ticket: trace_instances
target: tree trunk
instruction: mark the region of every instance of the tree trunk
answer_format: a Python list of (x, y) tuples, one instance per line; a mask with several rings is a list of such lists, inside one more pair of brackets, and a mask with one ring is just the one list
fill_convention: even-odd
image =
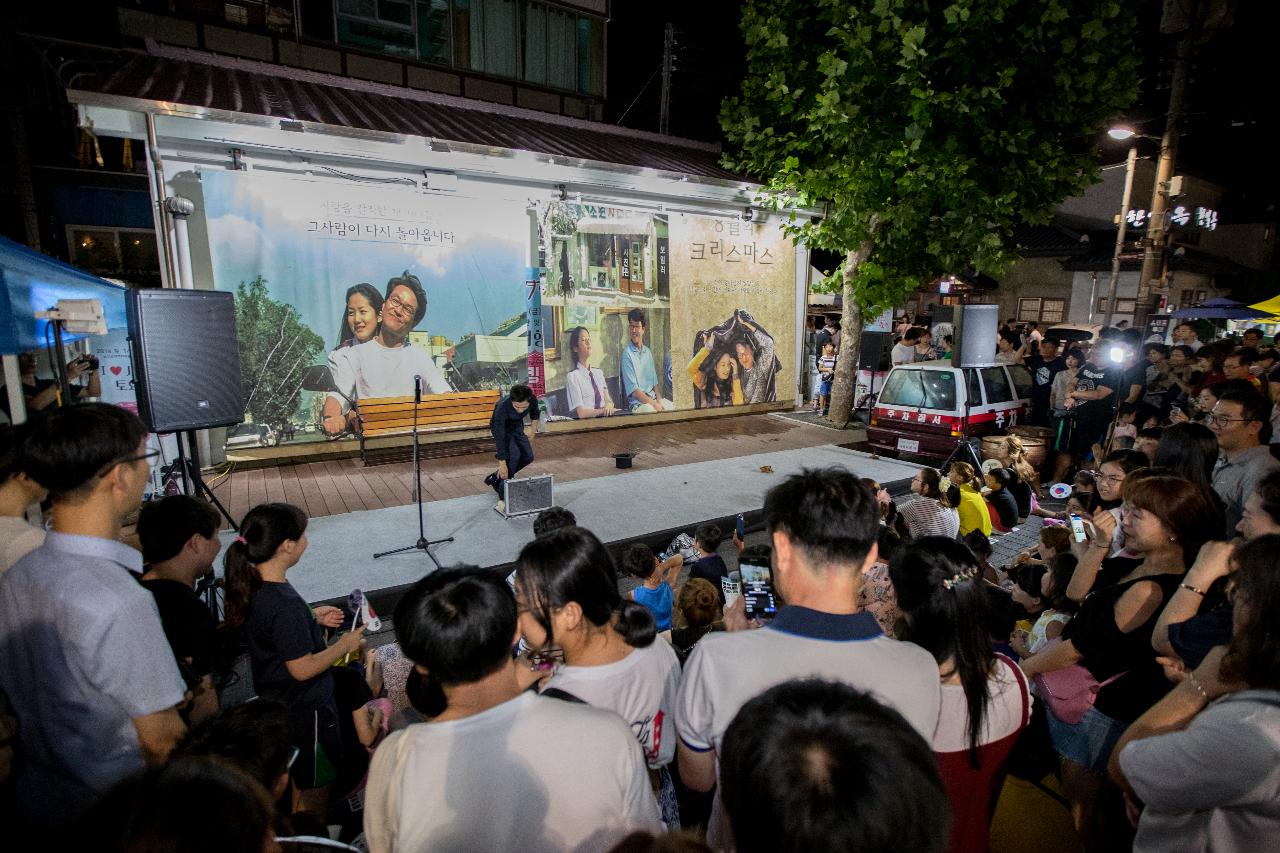
[(848, 252), (843, 270), (841, 336), (830, 403), (830, 420), (837, 424), (845, 424), (851, 419), (855, 398), (861, 337), (863, 322), (862, 306), (856, 300), (854, 284), (858, 267), (870, 255), (872, 243), (869, 238), (855, 250)]

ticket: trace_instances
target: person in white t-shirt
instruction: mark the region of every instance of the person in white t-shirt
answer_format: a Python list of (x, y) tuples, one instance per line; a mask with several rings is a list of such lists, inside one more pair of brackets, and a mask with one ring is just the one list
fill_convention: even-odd
[(899, 343), (894, 346), (891, 352), (891, 366), (914, 363), (918, 356), (917, 345), (921, 336), (926, 333), (923, 329), (912, 327), (907, 330)]
[(367, 781), (364, 826), (369, 853), (430, 850), (434, 852), (606, 850), (631, 831), (660, 829), (659, 815), (641, 750), (627, 723), (614, 712), (530, 693), (527, 688), (543, 674), (512, 658), (511, 651), (519, 636), (516, 601), (503, 577), (471, 566), (437, 570), (417, 583), (395, 608), (394, 623), (398, 643), (426, 681), (424, 688), (444, 710), (432, 719), (391, 734), (374, 752)]
[(0, 576), (19, 560), (42, 544), (45, 537), (45, 531), (28, 523), (24, 516), (28, 507), (44, 500), (48, 491), (18, 469), (19, 447), (28, 426), (24, 425), (17, 427), (0, 425)]
[[(706, 636), (686, 663), (676, 709), (678, 767), (683, 782), (695, 791), (709, 791), (716, 785), (717, 761), (725, 731), (740, 708), (755, 695), (792, 678), (816, 677), (838, 681), (865, 691), (901, 713), (922, 736), (931, 738), (937, 723), (940, 699), (937, 666), (926, 650), (884, 637), (873, 615), (856, 608), (862, 573), (876, 561), (880, 513), (875, 494), (848, 470), (833, 468), (804, 470), (771, 489), (765, 498), (764, 515), (773, 546), (772, 572), (778, 595), (785, 603), (767, 628), (748, 631), (741, 598), (725, 611), (726, 632)], [(728, 842), (719, 800), (714, 802), (707, 840), (713, 848)]]
[(607, 550), (591, 532), (575, 525), (538, 538), (524, 547), (517, 560), (517, 596), (523, 640), (535, 651), (558, 646), (565, 660), (543, 687), (544, 694), (569, 697), (615, 712), (630, 724), (651, 770), (659, 771), (656, 792), (667, 827), (680, 827), (674, 785), (666, 769), (676, 753), (672, 715), (680, 679), (680, 664), (668, 641), (656, 639), (656, 625), (652, 615), (642, 604), (621, 596), (617, 587), (617, 569)]
[(326, 435), (336, 436), (354, 428), (353, 405), (364, 399), (414, 396), (414, 376), (421, 376), (423, 393), (442, 394), (456, 391), (429, 355), (408, 341), (409, 334), (426, 317), (427, 297), (418, 278), (407, 271), (388, 282), (385, 299), (379, 314), (381, 324), (376, 335), (364, 343), (337, 349), (330, 353), (328, 363), (336, 392), (329, 392), (322, 411), (322, 427)]

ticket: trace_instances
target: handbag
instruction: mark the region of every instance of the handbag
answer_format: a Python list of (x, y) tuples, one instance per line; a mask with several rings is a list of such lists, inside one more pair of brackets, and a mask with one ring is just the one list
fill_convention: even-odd
[[(1034, 677), (1040, 694), (1055, 717), (1065, 724), (1077, 725), (1095, 702), (1097, 694), (1101, 689), (1125, 675), (1127, 671), (1116, 674), (1101, 682), (1097, 681), (1085, 667), (1076, 664), (1064, 669), (1039, 674)], [(1061, 642), (1061, 638), (1053, 638), (1040, 653), (1045, 653), (1051, 647)]]

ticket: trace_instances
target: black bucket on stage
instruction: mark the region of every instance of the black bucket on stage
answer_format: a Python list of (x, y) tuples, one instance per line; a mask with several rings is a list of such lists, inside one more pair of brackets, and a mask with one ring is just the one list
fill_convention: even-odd
[(633, 452), (625, 452), (613, 454), (616, 468), (621, 469), (628, 469), (632, 467), (634, 458), (636, 454)]

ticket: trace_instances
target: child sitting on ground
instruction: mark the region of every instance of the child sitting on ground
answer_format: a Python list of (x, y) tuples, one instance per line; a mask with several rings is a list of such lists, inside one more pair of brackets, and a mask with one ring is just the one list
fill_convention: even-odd
[(1040, 574), (1039, 595), (1029, 598), (1042, 608), (1036, 621), (1025, 635), (1015, 633), (1011, 640), (1011, 646), (1023, 659), (1042, 652), (1052, 639), (1058, 638), (1076, 610), (1078, 605), (1065, 594), (1077, 564), (1077, 559), (1072, 553), (1059, 553), (1049, 562), (1047, 570)]
[(632, 590), (630, 595), (633, 600), (643, 605), (654, 616), (658, 632), (669, 631), (672, 627), (672, 615), (675, 583), (681, 568), (680, 561), (675, 558), (668, 560), (669, 567), (665, 570), (650, 547), (640, 542), (631, 546), (623, 555), (623, 567), (634, 577), (641, 581), (641, 585)]
[(693, 534), (698, 558), (690, 565), (689, 578), (702, 578), (712, 584), (720, 593), (721, 604), (724, 600), (720, 581), (729, 575), (727, 566), (717, 551), (723, 539), (723, 534), (720, 527), (712, 522), (698, 526)]
[(671, 639), (672, 645), (682, 666), (700, 639), (713, 630), (723, 630), (723, 614), (720, 597), (720, 591), (701, 578), (691, 578), (682, 585), (678, 598), (678, 608), (685, 624), (672, 632)]
[(1027, 549), (1014, 556), (1010, 566), (1010, 571), (1017, 567), (1025, 565), (1033, 565), (1044, 566), (1057, 554), (1069, 552), (1070, 546), (1070, 529), (1062, 526), (1044, 526), (1040, 529), (1038, 545)]

